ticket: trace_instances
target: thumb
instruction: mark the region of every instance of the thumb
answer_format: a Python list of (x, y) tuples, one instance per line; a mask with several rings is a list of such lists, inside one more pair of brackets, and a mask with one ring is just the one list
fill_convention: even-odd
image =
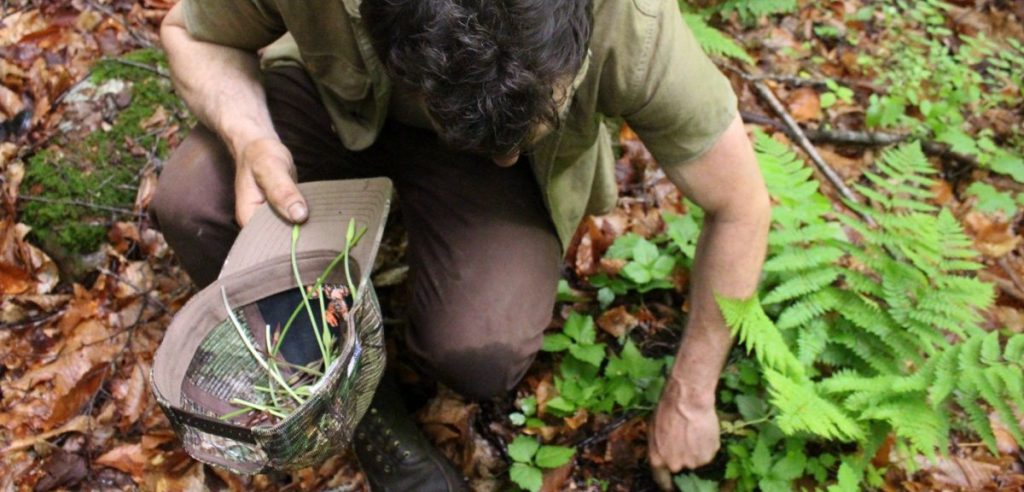
[(302, 223), (308, 219), (308, 204), (300, 192), (293, 176), (294, 166), (265, 165), (254, 168), (254, 176), (257, 184), (264, 194), (268, 202), (279, 216), (293, 223)]

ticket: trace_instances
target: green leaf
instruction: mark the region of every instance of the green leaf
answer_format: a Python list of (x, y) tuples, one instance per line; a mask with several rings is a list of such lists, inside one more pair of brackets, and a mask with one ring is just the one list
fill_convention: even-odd
[(826, 92), (820, 96), (820, 106), (822, 109), (826, 109), (832, 106), (837, 102), (837, 95), (831, 92)]
[(535, 438), (522, 435), (518, 435), (512, 442), (508, 444), (508, 454), (514, 461), (522, 463), (530, 463), (540, 446), (539, 442)]
[(767, 406), (765, 401), (757, 396), (742, 394), (736, 396), (735, 400), (739, 411), (745, 421), (753, 421), (764, 417), (767, 411)]
[(676, 259), (668, 255), (661, 255), (650, 268), (650, 273), (653, 278), (660, 279), (668, 277), (672, 272), (675, 266)]
[(572, 415), (576, 410), (576, 406), (561, 396), (556, 396), (547, 402), (547, 409), (550, 410), (559, 415)]
[(767, 476), (772, 463), (771, 452), (763, 438), (759, 439), (752, 454), (751, 459), (752, 471), (759, 476)]
[(609, 287), (603, 287), (598, 290), (597, 298), (602, 309), (607, 308), (615, 299), (615, 294)]
[(571, 312), (566, 322), (563, 331), (570, 337), (578, 343), (583, 344), (590, 344), (594, 343), (596, 336), (596, 331), (593, 320), (590, 316), (583, 315), (576, 312)]
[(1024, 157), (1012, 154), (1008, 152), (1002, 152), (995, 156), (989, 165), (992, 170), (1010, 176), (1019, 183), (1024, 183)]
[(537, 401), (535, 396), (529, 396), (531, 397), (524, 398), (519, 402), (519, 407), (526, 416), (532, 416), (536, 414), (537, 406)]
[(710, 480), (703, 479), (691, 473), (675, 475), (673, 480), (675, 485), (680, 492), (718, 492), (719, 488), (717, 483)]
[(1006, 192), (1002, 192), (985, 183), (978, 181), (970, 185), (966, 190), (967, 194), (973, 196), (977, 197), (977, 207), (981, 212), (992, 214), (1001, 212), (1007, 217), (1012, 217), (1016, 212), (1018, 207), (1016, 201), (1010, 193)]
[(512, 424), (516, 426), (520, 426), (524, 425), (526, 421), (526, 416), (522, 413), (518, 412), (514, 412), (509, 415), (509, 419)]
[(541, 350), (547, 352), (559, 352), (567, 349), (574, 344), (571, 339), (563, 334), (557, 333), (555, 334), (544, 335)]
[(533, 492), (538, 492), (543, 484), (543, 475), (540, 469), (530, 465), (522, 463), (514, 463), (509, 471), (510, 479), (516, 484), (526, 490)]
[(788, 482), (796, 479), (802, 476), (807, 462), (806, 456), (801, 451), (794, 451), (788, 453), (780, 460), (773, 465), (770, 474), (777, 478)]
[(633, 249), (633, 261), (649, 267), (651, 265), (658, 259), (658, 250), (656, 245), (645, 239), (642, 239), (637, 242)]
[(605, 253), (605, 257), (612, 259), (623, 259), (628, 260), (632, 258), (634, 248), (638, 242), (642, 241), (644, 239), (635, 233), (628, 233), (619, 237), (618, 237)]
[(561, 466), (568, 462), (575, 454), (575, 449), (570, 447), (544, 445), (537, 452), (535, 460), (536, 465), (542, 468), (556, 468)]
[(569, 347), (569, 352), (578, 359), (594, 366), (599, 366), (604, 359), (605, 355), (605, 344), (584, 345), (580, 344), (578, 345), (573, 345)]
[(621, 271), (623, 276), (637, 284), (641, 285), (649, 283), (652, 279), (652, 275), (647, 266), (646, 266), (634, 261), (625, 265)]

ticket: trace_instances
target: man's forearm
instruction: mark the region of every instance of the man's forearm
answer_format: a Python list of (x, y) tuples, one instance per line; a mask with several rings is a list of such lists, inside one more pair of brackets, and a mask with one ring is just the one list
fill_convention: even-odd
[(714, 298), (715, 294), (737, 298), (749, 297), (756, 289), (765, 253), (767, 230), (770, 220), (770, 212), (766, 200), (762, 205), (756, 202), (750, 206), (748, 214), (738, 217), (708, 216), (697, 247), (690, 294), (690, 315), (671, 375), (669, 389), (681, 393), (678, 401), (693, 405), (706, 406), (715, 405), (715, 388), (732, 343), (730, 334)]
[(202, 123), (220, 136), (237, 159), (245, 145), (261, 138), (276, 137), (267, 108), (264, 92), (259, 79), (259, 64), (257, 54), (195, 40), (186, 30), (180, 3), (169, 12), (161, 27), (161, 41), (167, 53), (173, 81), (179, 94), (189, 108)]

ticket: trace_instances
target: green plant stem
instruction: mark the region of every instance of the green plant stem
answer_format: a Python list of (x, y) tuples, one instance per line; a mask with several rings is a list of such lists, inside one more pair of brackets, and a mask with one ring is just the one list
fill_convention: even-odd
[(223, 301), (229, 317), (243, 343), (257, 362), (268, 374), (272, 378), (276, 379), (279, 385), (281, 385), (288, 394), (300, 405), (305, 401), (292, 391), (290, 387), (279, 374), (271, 370), (267, 363), (258, 353), (246, 334), (230, 305), (223, 285), (221, 289)]
[(284, 418), (288, 416), (279, 409), (272, 407), (251, 402), (237, 398), (231, 399), (230, 403), (247, 407), (251, 409), (264, 412), (280, 418)]
[[(318, 277), (314, 286), (314, 290), (319, 291), (325, 283), (327, 278), (334, 269), (343, 259), (347, 258), (345, 251), (343, 249), (332, 261), (320, 276)], [(303, 305), (296, 306), (280, 333), (279, 337), (274, 346), (273, 355), (277, 355), (281, 344), (286, 334), (297, 317), (301, 313)], [(364, 226), (351, 244), (353, 248), (366, 232), (366, 228)]]
[[(271, 345), (271, 333), (269, 324), (265, 324), (265, 343), (267, 352), (270, 353)], [(272, 379), (268, 381), (268, 386), (271, 399), (276, 407), (280, 405), (273, 387), (273, 382)], [(268, 362), (272, 367), (274, 371), (281, 375), (277, 367), (273, 356), (268, 356)]]
[(255, 408), (246, 407), (221, 415), (219, 418), (223, 420), (230, 420), (234, 418), (256, 410)]
[(296, 255), (297, 244), (298, 244), (300, 226), (297, 224), (292, 228), (291, 257), (291, 261), (293, 273), (305, 306), (307, 312), (321, 353), (325, 369), (330, 365), (330, 358), (319, 331), (316, 327), (317, 323), (304, 285), (302, 281), (298, 266)]

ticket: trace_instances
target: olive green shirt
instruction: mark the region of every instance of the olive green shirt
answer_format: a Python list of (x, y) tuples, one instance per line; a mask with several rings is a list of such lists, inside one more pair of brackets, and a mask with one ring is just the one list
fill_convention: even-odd
[[(558, 130), (538, 141), (529, 159), (562, 245), (567, 246), (584, 215), (605, 213), (614, 206), (617, 196), (612, 138), (603, 122), (605, 117), (621, 117), (634, 129), (663, 168), (685, 165), (711, 147), (736, 116), (736, 98), (728, 81), (706, 57), (684, 22), (675, 0), (594, 0), (594, 23), (589, 58), (574, 83), (574, 93)], [(372, 145), (388, 117), (423, 127), (423, 110), (396, 91), (374, 51), (358, 10), (359, 0), (182, 0), (188, 32), (196, 39), (252, 51), (263, 48), (263, 66), (299, 63), (312, 75), (338, 135), (347, 149), (360, 150)]]

